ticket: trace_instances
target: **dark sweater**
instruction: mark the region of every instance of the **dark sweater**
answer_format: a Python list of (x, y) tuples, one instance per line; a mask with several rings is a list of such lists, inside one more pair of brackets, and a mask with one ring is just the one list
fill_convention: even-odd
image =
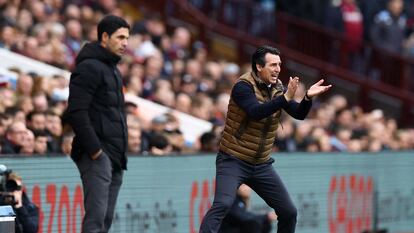
[(233, 99), (236, 103), (239, 106), (246, 112), (249, 117), (256, 120), (260, 120), (267, 117), (271, 115), (281, 108), (282, 108), (290, 115), (296, 119), (302, 120), (306, 117), (310, 110), (312, 105), (312, 101), (303, 99), (300, 103), (293, 100), (288, 102), (283, 95), (277, 97), (268, 102), (263, 103), (259, 103), (256, 97), (253, 89), (248, 83), (244, 82), (237, 82), (234, 87), (231, 94)]

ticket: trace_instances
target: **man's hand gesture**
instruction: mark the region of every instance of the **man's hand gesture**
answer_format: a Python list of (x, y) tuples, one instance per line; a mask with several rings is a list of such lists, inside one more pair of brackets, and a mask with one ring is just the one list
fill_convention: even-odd
[(333, 85), (328, 85), (324, 86), (322, 85), (324, 81), (324, 79), (322, 79), (317, 82), (317, 83), (314, 84), (307, 90), (306, 95), (307, 98), (313, 98), (311, 97), (317, 96), (329, 90), (332, 86)]

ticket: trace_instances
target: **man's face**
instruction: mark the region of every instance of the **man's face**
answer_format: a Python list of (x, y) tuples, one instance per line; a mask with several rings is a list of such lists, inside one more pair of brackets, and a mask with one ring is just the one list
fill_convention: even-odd
[(103, 33), (102, 38), (102, 43), (101, 41), (102, 46), (118, 56), (122, 56), (125, 52), (128, 44), (129, 32), (128, 28), (120, 28), (116, 31), (110, 36), (105, 32)]
[(13, 143), (17, 145), (22, 145), (25, 138), (27, 132), (27, 128), (26, 127), (23, 123), (19, 122), (9, 126), (12, 127), (10, 131), (7, 134), (7, 139), (11, 141)]
[(47, 115), (46, 118), (46, 128), (49, 132), (53, 134), (53, 136), (61, 136), (62, 132), (62, 128), (61, 121), (60, 117), (55, 115)]
[(46, 136), (39, 136), (35, 138), (34, 147), (34, 151), (37, 153), (42, 154), (47, 152), (47, 142), (48, 140)]
[(265, 56), (265, 64), (263, 67), (258, 64), (256, 64), (256, 65), (258, 72), (259, 77), (267, 84), (276, 84), (278, 79), (279, 74), (281, 70), (281, 60), (279, 55), (272, 54), (268, 52)]
[(128, 148), (129, 152), (133, 153), (137, 153), (140, 151), (141, 139), (141, 131), (137, 129), (128, 128)]
[(41, 114), (34, 114), (32, 118), (31, 127), (34, 129), (40, 130), (44, 130), (46, 126), (46, 120), (45, 115)]

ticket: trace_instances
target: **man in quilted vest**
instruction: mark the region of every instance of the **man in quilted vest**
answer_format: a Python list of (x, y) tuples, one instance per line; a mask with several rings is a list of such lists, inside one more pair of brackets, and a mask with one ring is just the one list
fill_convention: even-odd
[(244, 183), (251, 187), (270, 207), (274, 209), (278, 217), (278, 233), (295, 233), (297, 211), (282, 181), (272, 165), (274, 161), (270, 155), (275, 138), (282, 110), (297, 119), (303, 120), (307, 116), (312, 104), (312, 98), (321, 94), (330, 89), (331, 85), (322, 86), (324, 80), (318, 81), (309, 88), (300, 103), (292, 100), (299, 85), (299, 77), (290, 78), (287, 88), (285, 89), (278, 77), (281, 70), (280, 50), (269, 46), (262, 46), (257, 49), (252, 57), (252, 71), (241, 76), (236, 82), (232, 89), (225, 126), (219, 147), (219, 151), (216, 160), (216, 189), (213, 205), (207, 213), (200, 227), (200, 233), (217, 233), (222, 220), (235, 200), (238, 187)]

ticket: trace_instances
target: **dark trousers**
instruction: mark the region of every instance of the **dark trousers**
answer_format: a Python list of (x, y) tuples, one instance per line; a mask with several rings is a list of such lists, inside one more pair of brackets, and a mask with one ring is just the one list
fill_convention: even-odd
[(242, 183), (246, 184), (252, 188), (270, 207), (274, 209), (278, 217), (277, 233), (294, 233), (296, 223), (297, 211), (282, 181), (272, 166), (274, 160), (272, 159), (265, 163), (257, 165), (250, 164), (227, 154), (219, 153), (216, 160), (216, 187), (214, 201), (210, 209), (206, 214), (200, 227), (200, 233), (217, 233), (219, 229), (222, 220), (225, 216), (235, 200), (237, 189)]
[(83, 186), (85, 215), (84, 216), (82, 226), (82, 233), (104, 233), (108, 232), (111, 225), (114, 214), (115, 206), (120, 187), (122, 183), (123, 171), (121, 170), (114, 170), (109, 157), (106, 153), (102, 153), (100, 157), (96, 160), (92, 160), (88, 155), (83, 155), (79, 160), (75, 162), (79, 170)]

